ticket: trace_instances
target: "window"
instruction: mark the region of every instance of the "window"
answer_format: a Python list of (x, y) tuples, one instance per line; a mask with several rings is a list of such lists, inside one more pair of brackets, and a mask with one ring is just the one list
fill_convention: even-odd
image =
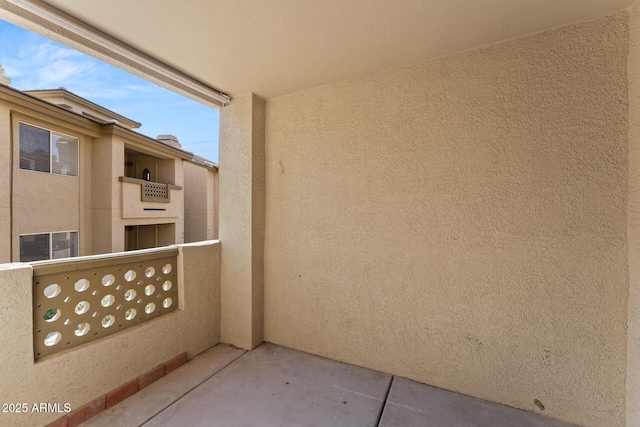
[(20, 168), (22, 169), (71, 176), (78, 176), (78, 138), (73, 137), (24, 123), (19, 122), (20, 160)]
[(78, 257), (78, 231), (69, 231), (67, 232), (62, 232), (22, 235), (20, 237), (20, 262), (26, 262), (53, 259), (72, 257)]

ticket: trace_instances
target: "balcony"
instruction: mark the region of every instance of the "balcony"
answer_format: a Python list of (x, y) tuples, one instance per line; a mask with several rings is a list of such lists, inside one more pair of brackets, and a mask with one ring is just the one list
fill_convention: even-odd
[[(145, 2), (121, 2), (98, 8), (88, 2), (45, 1), (49, 6), (34, 18), (34, 2), (8, 1), (17, 23), (27, 19), (46, 34), (56, 33), (65, 21), (71, 29), (58, 37), (103, 56), (117, 49), (111, 60), (220, 107), (219, 242), (178, 247), (179, 308), (174, 312), (37, 360), (33, 348), (32, 266), (6, 265), (0, 271), (1, 294), (2, 402), (69, 402), (73, 411), (146, 414), (134, 424), (212, 422), (212, 410), (224, 417), (292, 417), (267, 420), (282, 424), (324, 403), (309, 425), (357, 411), (352, 402), (361, 402), (367, 425), (403, 409), (427, 416), (427, 407), (458, 407), (443, 397), (420, 398), (415, 381), (544, 416), (531, 425), (551, 425), (558, 420), (590, 427), (636, 427), (640, 425), (640, 165), (640, 10), (637, 2), (627, 9), (603, 10), (605, 4), (628, 8), (630, 1), (585, 1), (600, 12), (563, 0), (546, 9), (527, 1), (466, 2), (468, 7), (451, 7), (443, 20), (426, 9), (457, 2), (411, 2), (416, 14), (391, 4), (363, 9), (353, 2), (335, 2), (321, 11), (313, 2), (297, 2), (295, 7), (273, 7), (265, 2), (252, 26), (244, 2), (228, 2), (227, 13), (212, 26), (209, 18), (219, 16), (218, 3), (201, 1), (189, 8), (168, 1), (154, 8)], [(395, 63), (388, 55), (454, 43), (462, 33), (477, 41), (475, 30), (533, 28), (545, 16), (559, 19), (480, 47), (471, 43), (450, 55), (418, 56)], [(347, 367), (290, 356), (286, 348), (368, 369), (376, 385), (334, 387)], [(33, 412), (0, 414), (0, 425), (41, 425), (67, 414)], [(149, 215), (169, 202), (142, 202), (140, 183), (121, 182), (128, 195), (139, 207), (129, 215)], [(227, 350), (232, 355), (200, 372), (174, 367), (190, 358), (195, 363)], [(181, 376), (188, 384), (168, 400), (149, 381), (159, 385)], [(76, 20), (47, 22), (57, 4), (89, 25), (79, 26)], [(139, 396), (162, 402), (152, 412), (125, 408)], [(491, 411), (474, 400), (472, 425)], [(149, 168), (125, 158), (132, 178)], [(348, 62), (389, 64), (376, 70), (350, 67)], [(176, 167), (150, 180), (175, 182)], [(203, 30), (214, 40), (223, 33), (225, 42), (201, 45)], [(437, 38), (419, 31), (436, 26), (443, 29)], [(224, 83), (233, 100), (210, 88)], [(0, 171), (10, 170), (10, 155), (2, 157)], [(489, 425), (510, 425), (513, 414)], [(123, 6), (133, 24), (121, 22)], [(250, 351), (241, 355), (219, 343)], [(562, 21), (560, 11), (579, 11)], [(172, 43), (166, 43), (166, 29), (171, 27)], [(402, 398), (401, 384), (413, 390)], [(90, 32), (103, 27), (109, 36)], [(288, 26), (273, 26), (286, 17)], [(326, 28), (337, 30), (328, 40)], [(328, 385), (323, 391), (307, 385)], [(181, 70), (162, 68), (177, 63)]]
[(182, 206), (182, 200), (181, 196), (174, 193), (182, 190), (182, 186), (147, 181), (140, 179), (128, 177), (118, 177), (122, 187), (122, 219), (160, 218), (177, 218), (180, 214)]
[[(3, 384), (12, 386), (0, 390), (11, 411), (0, 415), (3, 425), (30, 426), (52, 422), (51, 426), (204, 426), (255, 425), (372, 426), (415, 425), (487, 427), (492, 426), (570, 426), (534, 414), (450, 392), (396, 376), (327, 359), (266, 342), (249, 352), (220, 342), (220, 242), (212, 241), (171, 247), (66, 260), (6, 265), (0, 271), (0, 290), (11, 297), (0, 312)], [(20, 402), (8, 400), (17, 393), (25, 393)], [(170, 294), (175, 305), (164, 304)], [(156, 301), (158, 310), (145, 309)], [(48, 339), (54, 334), (62, 334), (55, 340)]]
[(87, 427), (136, 426), (190, 427), (235, 426), (363, 426), (442, 427), (453, 426), (476, 427), (570, 427), (570, 424), (546, 419), (537, 415), (439, 389), (398, 377), (322, 358), (271, 344), (265, 343), (249, 353), (221, 343), (192, 359), (185, 365), (115, 406), (99, 414), (81, 425)]

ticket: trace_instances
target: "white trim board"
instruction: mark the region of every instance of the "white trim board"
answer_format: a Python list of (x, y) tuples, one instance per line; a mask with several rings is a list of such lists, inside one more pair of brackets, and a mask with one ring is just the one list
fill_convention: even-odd
[(165, 64), (114, 38), (38, 0), (0, 0), (0, 18), (18, 25), (73, 48), (119, 68), (188, 97), (216, 108), (222, 107), (229, 104), (231, 97), (170, 66)]

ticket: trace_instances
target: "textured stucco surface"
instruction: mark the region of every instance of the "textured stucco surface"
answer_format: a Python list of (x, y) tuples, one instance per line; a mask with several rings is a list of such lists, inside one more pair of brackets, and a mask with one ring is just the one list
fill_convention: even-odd
[[(80, 218), (82, 198), (80, 188), (81, 177), (70, 177), (46, 173), (22, 170), (16, 167), (14, 176), (13, 197), (13, 210), (15, 235), (44, 232), (74, 230), (80, 230)], [(15, 242), (17, 255), (14, 259), (19, 260), (19, 242)]]
[[(0, 395), (0, 401), (8, 403), (27, 403), (30, 410), (32, 403), (47, 402), (69, 403), (75, 409), (137, 377), (169, 359), (185, 351), (192, 357), (219, 342), (220, 304), (219, 272), (220, 258), (220, 244), (216, 240), (180, 246), (179, 267), (180, 310), (97, 341), (34, 362), (31, 297), (31, 266), (27, 264), (0, 264), (0, 289), (5, 296), (0, 303)], [(28, 426), (43, 425), (59, 417), (56, 413), (0, 413), (0, 426)]]
[(5, 257), (0, 257), (0, 262), (20, 261), (20, 235), (49, 232), (70, 231), (78, 231), (80, 240), (79, 255), (90, 253), (91, 247), (85, 236), (91, 233), (90, 224), (84, 221), (83, 214), (86, 207), (87, 164), (79, 162), (78, 176), (66, 176), (20, 169), (19, 123), (23, 122), (77, 137), (79, 142), (78, 147), (80, 159), (84, 158), (90, 151), (90, 139), (73, 126), (46, 116), (39, 112), (32, 111), (7, 103), (10, 114), (10, 122), (5, 123), (6, 138), (0, 138), (0, 143), (5, 149), (5, 154), (9, 160), (3, 172), (5, 180), (0, 180), (6, 194), (10, 195), (11, 203), (2, 218), (4, 223), (11, 227), (11, 233), (6, 241), (11, 244), (11, 253)]
[[(183, 200), (181, 196), (181, 190), (170, 189), (170, 202), (159, 204), (156, 202), (141, 202), (141, 184), (135, 183), (122, 182), (115, 184), (121, 186), (122, 199), (119, 206), (122, 206), (122, 216), (124, 220), (144, 218), (167, 220), (174, 223), (183, 210)], [(160, 208), (165, 211), (145, 211), (145, 208)], [(122, 221), (122, 229), (126, 221)]]
[[(119, 173), (118, 168), (111, 168), (95, 167), (91, 174), (92, 198), (91, 210), (92, 232), (92, 249), (95, 254), (115, 252), (119, 249), (124, 251), (124, 231), (119, 232), (114, 225), (122, 221), (121, 186), (117, 179), (125, 173)], [(96, 165), (103, 164), (124, 165), (124, 146), (122, 141), (107, 135), (103, 135), (93, 140), (91, 145), (92, 163)]]
[(184, 241), (188, 243), (209, 239), (217, 238), (217, 220), (216, 216), (217, 204), (217, 188), (216, 184), (218, 172), (217, 170), (210, 169), (188, 162), (183, 162), (184, 180), (184, 187), (183, 191), (184, 199)]
[(221, 287), (222, 311), (221, 332), (223, 341), (249, 350), (263, 342), (263, 281), (264, 275), (263, 258), (264, 244), (265, 198), (264, 121), (265, 101), (251, 94), (235, 99), (231, 105), (221, 110), (220, 123), (220, 164), (225, 166), (219, 170), (219, 226), (220, 240), (224, 242), (221, 259)]
[(640, 425), (640, 261), (640, 206), (640, 10), (637, 3), (629, 10), (630, 24), (628, 68), (629, 90), (629, 163), (628, 204), (628, 235), (629, 257), (629, 283), (628, 322), (628, 365), (627, 388), (627, 426), (635, 426)]
[[(0, 218), (10, 218), (11, 212), (11, 203), (12, 169), (11, 165), (12, 159), (11, 149), (2, 149), (0, 152)], [(11, 246), (11, 221), (0, 221), (0, 263), (11, 261)], [(0, 146), (5, 147), (11, 147), (7, 144), (11, 141), (11, 120), (10, 109), (4, 105), (0, 105)]]
[[(628, 16), (625, 11), (532, 36), (267, 100), (266, 138), (265, 340), (278, 344), (399, 375), (447, 389), (587, 426), (624, 426), (625, 420), (627, 289), (627, 80)], [(534, 404), (534, 398), (543, 403), (544, 412)]]

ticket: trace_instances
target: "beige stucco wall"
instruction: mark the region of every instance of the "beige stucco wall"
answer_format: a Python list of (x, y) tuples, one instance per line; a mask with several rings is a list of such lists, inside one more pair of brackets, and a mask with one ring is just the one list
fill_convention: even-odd
[[(26, 110), (18, 111), (14, 110), (11, 115), (11, 127), (15, 140), (8, 150), (12, 159), (9, 169), (12, 178), (9, 185), (12, 201), (10, 221), (13, 239), (11, 239), (12, 249), (11, 259), (4, 262), (20, 261), (20, 235), (67, 231), (79, 231), (79, 255), (89, 254), (91, 250), (88, 236), (91, 236), (91, 223), (84, 220), (86, 187), (90, 180), (88, 165), (82, 161), (90, 152), (91, 138), (63, 122), (44, 117), (40, 114), (30, 116)], [(61, 132), (78, 138), (78, 176), (66, 176), (20, 169), (19, 122), (42, 127), (51, 131)]]
[(217, 197), (216, 178), (217, 170), (210, 169), (190, 162), (183, 162), (184, 182), (184, 224), (185, 242), (194, 242), (209, 239), (217, 238), (216, 215), (216, 205)]
[(221, 340), (249, 350), (263, 342), (264, 294), (264, 269), (265, 173), (265, 101), (255, 95), (251, 94), (233, 99), (233, 103), (221, 110), (220, 121), (220, 157), (219, 186), (219, 225), (220, 240), (224, 242), (221, 257), (221, 297), (222, 303)]
[[(388, 372), (488, 400), (588, 426), (623, 426), (625, 417), (627, 290), (627, 62), (628, 14), (621, 12), (551, 31), (267, 100), (266, 118), (265, 340), (316, 354)], [(224, 194), (225, 163), (221, 163), (221, 198)], [(536, 398), (546, 407), (542, 411), (533, 403)], [(221, 236), (225, 239), (221, 211)]]
[[(122, 219), (125, 220), (139, 218), (143, 218), (148, 219), (144, 222), (150, 224), (155, 223), (154, 219), (166, 219), (174, 223), (182, 212), (183, 207), (182, 194), (183, 190), (169, 189), (170, 195), (170, 203), (146, 202), (141, 201), (141, 189), (142, 185), (140, 183), (118, 182), (121, 187), (122, 200), (120, 202), (122, 209)], [(164, 209), (163, 211), (149, 210), (144, 209)], [(129, 222), (123, 221), (125, 223), (129, 224)]]
[[(69, 177), (46, 173), (30, 171), (15, 168), (13, 192), (14, 201), (13, 216), (14, 235), (48, 232), (80, 230), (81, 195), (80, 188), (81, 177)], [(17, 239), (15, 243), (19, 255), (19, 243)]]
[(640, 116), (640, 10), (637, 3), (630, 9), (630, 29), (628, 67), (629, 89), (629, 176), (628, 199), (628, 235), (629, 257), (629, 279), (630, 283), (628, 309), (628, 357), (627, 398), (626, 402), (627, 410), (627, 426), (633, 426), (640, 425)]
[(213, 181), (212, 185), (214, 197), (209, 201), (207, 209), (213, 212), (213, 214), (211, 218), (212, 224), (210, 228), (213, 230), (213, 238), (218, 240), (219, 236), (219, 169), (217, 169), (213, 172), (212, 181)]
[[(173, 166), (172, 169), (174, 174), (173, 181), (174, 184), (183, 188), (182, 190), (172, 190), (170, 197), (171, 197), (172, 203), (176, 203), (178, 211), (178, 215), (175, 221), (175, 243), (184, 243), (184, 179), (183, 162), (179, 159), (170, 159), (165, 162), (172, 162)], [(165, 180), (160, 182), (166, 182)]]
[[(220, 243), (210, 241), (197, 244), (180, 246), (179, 264), (180, 310), (85, 345), (34, 362), (31, 296), (32, 282), (31, 278), (32, 270), (28, 264), (0, 264), (0, 289), (6, 297), (0, 303), (0, 387), (0, 401), (10, 403), (27, 403), (30, 409), (33, 403), (46, 402), (71, 403), (72, 410), (120, 386), (184, 351), (192, 357), (219, 342), (220, 302), (219, 272), (220, 256)], [(59, 417), (58, 413), (0, 413), (0, 426), (28, 426), (43, 425)]]
[(11, 262), (12, 243), (11, 234), (11, 191), (12, 181), (11, 126), (11, 118), (9, 106), (0, 103), (0, 263)]
[(79, 237), (80, 241), (80, 255), (90, 255), (94, 254), (92, 243), (93, 242), (92, 211), (92, 207), (93, 191), (91, 175), (93, 170), (92, 155), (92, 143), (95, 138), (86, 137), (83, 146), (83, 150), (79, 153), (80, 157), (81, 188), (80, 209), (81, 214), (79, 219), (81, 232)]
[(122, 186), (118, 178), (124, 175), (124, 141), (111, 134), (103, 134), (92, 142), (92, 170), (91, 175), (92, 197), (91, 205), (92, 237), (92, 250), (96, 254), (124, 251), (124, 225), (122, 225)]

